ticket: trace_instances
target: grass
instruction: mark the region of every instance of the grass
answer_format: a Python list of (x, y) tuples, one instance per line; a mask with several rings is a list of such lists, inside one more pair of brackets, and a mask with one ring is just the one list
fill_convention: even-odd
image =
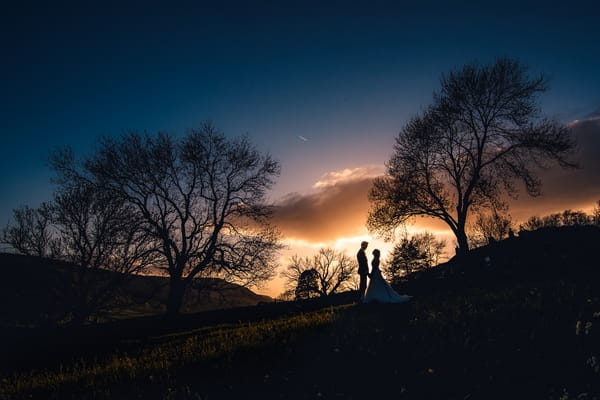
[[(540, 399), (569, 400), (600, 399), (600, 272), (594, 255), (600, 231), (590, 234), (544, 232), (471, 252), (454, 274), (438, 280), (433, 273), (407, 283), (399, 290), (415, 296), (409, 304), (378, 304), (358, 306), (351, 304), (352, 296), (341, 296), (324, 303), (317, 301), (275, 304), (183, 316), (176, 320), (149, 318), (88, 327), (79, 331), (15, 331), (24, 336), (19, 340), (0, 340), (0, 347), (12, 347), (12, 364), (1, 368), (0, 391), (1, 399), (237, 399), (241, 398), (364, 399), (382, 396), (401, 399)], [(479, 260), (491, 255), (494, 268), (482, 268)]]
[(410, 305), (344, 305), (259, 321), (218, 324), (137, 339), (123, 340), (118, 349), (88, 358), (75, 358), (51, 367), (12, 374), (2, 379), (0, 397), (5, 398), (155, 398), (160, 399), (237, 398), (251, 394), (265, 398), (359, 398), (375, 392), (393, 393), (399, 398), (538, 398), (569, 399), (598, 398), (598, 334), (594, 329), (600, 322), (600, 301), (586, 284), (560, 281), (534, 282), (489, 290), (474, 288), (458, 293), (447, 292), (418, 298)]
[(195, 368), (210, 367), (231, 368), (232, 358), (235, 354), (249, 351), (272, 350), (276, 347), (289, 346), (306, 331), (332, 323), (344, 307), (339, 307), (265, 321), (233, 324), (222, 324), (147, 338), (143, 340), (130, 340), (123, 343), (131, 350), (125, 351), (115, 351), (93, 359), (78, 358), (51, 368), (19, 373), (3, 378), (0, 394), (3, 398), (12, 398), (21, 394), (33, 394), (42, 393), (46, 396), (57, 398), (64, 394), (65, 390), (79, 392), (84, 389), (80, 396), (85, 396), (85, 388), (92, 388), (97, 391), (112, 385), (143, 381), (152, 382), (167, 382), (180, 371), (191, 366)]

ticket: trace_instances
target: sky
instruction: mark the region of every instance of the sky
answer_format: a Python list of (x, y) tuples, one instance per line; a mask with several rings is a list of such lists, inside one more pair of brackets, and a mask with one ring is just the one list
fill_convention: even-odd
[[(69, 144), (81, 157), (91, 153), (99, 137), (118, 135), (131, 130), (180, 134), (209, 120), (229, 138), (247, 134), (258, 149), (281, 161), (282, 173), (268, 197), (280, 207), (275, 219), (289, 248), (281, 254), (283, 264), (291, 254), (307, 255), (327, 245), (354, 254), (363, 238), (382, 249), (382, 258), (392, 246), (369, 234), (364, 226), (369, 205), (367, 195), (373, 178), (384, 173), (395, 138), (406, 122), (430, 104), (442, 74), (475, 60), (486, 64), (503, 55), (520, 59), (534, 74), (545, 73), (552, 87), (539, 98), (543, 113), (571, 127), (579, 142), (578, 156), (583, 168), (577, 171), (543, 170), (543, 197), (532, 199), (523, 196), (511, 204), (511, 215), (518, 220), (571, 208), (589, 210), (600, 197), (600, 10), (595, 1), (543, 2), (421, 1), (317, 2), (303, 1), (201, 2), (25, 2), (5, 6), (0, 16), (0, 81), (0, 177), (3, 189), (0, 198), (0, 226), (9, 223), (13, 209), (23, 204), (34, 206), (51, 198), (53, 189), (46, 159), (52, 150)], [(427, 229), (451, 239), (444, 225), (420, 220), (413, 229)], [(271, 295), (282, 292), (279, 278), (258, 291)]]

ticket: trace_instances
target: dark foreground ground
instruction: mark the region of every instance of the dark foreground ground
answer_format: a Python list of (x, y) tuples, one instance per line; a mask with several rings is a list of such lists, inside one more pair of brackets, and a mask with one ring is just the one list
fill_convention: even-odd
[[(267, 304), (254, 307), (191, 315), (169, 321), (158, 318), (139, 319), (80, 329), (11, 330), (3, 332), (0, 398), (23, 398), (226, 399), (232, 398), (367, 399), (381, 395), (401, 399), (495, 399), (518, 398), (551, 399), (600, 399), (600, 267), (595, 255), (600, 236), (599, 228), (573, 230), (539, 231), (480, 249), (402, 285), (398, 290), (416, 296), (410, 304), (356, 306), (349, 293), (324, 301)], [(80, 375), (61, 371), (89, 371)], [(134, 364), (137, 359), (146, 359), (142, 366)], [(108, 371), (111, 364), (118, 364), (119, 368)]]

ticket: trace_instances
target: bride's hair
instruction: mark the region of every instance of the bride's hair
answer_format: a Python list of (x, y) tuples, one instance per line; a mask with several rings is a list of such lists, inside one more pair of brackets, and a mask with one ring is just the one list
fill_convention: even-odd
[(380, 251), (378, 249), (374, 249), (372, 252), (373, 256), (379, 257), (380, 255)]

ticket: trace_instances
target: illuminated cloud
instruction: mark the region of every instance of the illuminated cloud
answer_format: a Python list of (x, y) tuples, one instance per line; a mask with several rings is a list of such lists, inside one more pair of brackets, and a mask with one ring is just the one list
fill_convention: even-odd
[(596, 117), (591, 117), (587, 119), (581, 120), (576, 119), (566, 124), (567, 127), (572, 128), (576, 127), (579, 125), (587, 123), (596, 121), (600, 121), (600, 116), (594, 116)]
[[(286, 238), (311, 242), (331, 242), (340, 237), (356, 236), (363, 234), (369, 205), (368, 196), (377, 167), (367, 166), (367, 167), (348, 169), (325, 174), (313, 187), (317, 191), (307, 194), (290, 193), (276, 207), (274, 222)], [(378, 169), (383, 173), (383, 166)]]
[(348, 168), (341, 171), (335, 171), (324, 174), (319, 181), (312, 186), (317, 189), (335, 185), (348, 183), (354, 181), (360, 181), (372, 179), (385, 173), (385, 167), (382, 165), (371, 165), (367, 166), (354, 168)]
[(579, 120), (581, 119), (576, 119), (566, 124), (567, 127), (572, 128), (583, 123), (587, 123), (595, 121), (600, 121), (600, 107), (599, 109), (587, 115), (585, 119)]
[[(317, 191), (307, 194), (290, 193), (277, 204), (274, 215), (274, 223), (288, 240), (306, 243), (321, 244), (326, 243), (334, 245), (342, 238), (359, 237), (365, 237), (368, 233), (365, 226), (370, 205), (368, 199), (368, 194), (372, 186), (374, 178), (383, 174), (385, 170), (383, 165), (371, 165), (357, 168), (352, 168), (326, 173), (312, 186)], [(434, 231), (444, 231), (448, 229), (443, 223), (429, 219), (417, 219), (416, 224), (419, 228)]]

